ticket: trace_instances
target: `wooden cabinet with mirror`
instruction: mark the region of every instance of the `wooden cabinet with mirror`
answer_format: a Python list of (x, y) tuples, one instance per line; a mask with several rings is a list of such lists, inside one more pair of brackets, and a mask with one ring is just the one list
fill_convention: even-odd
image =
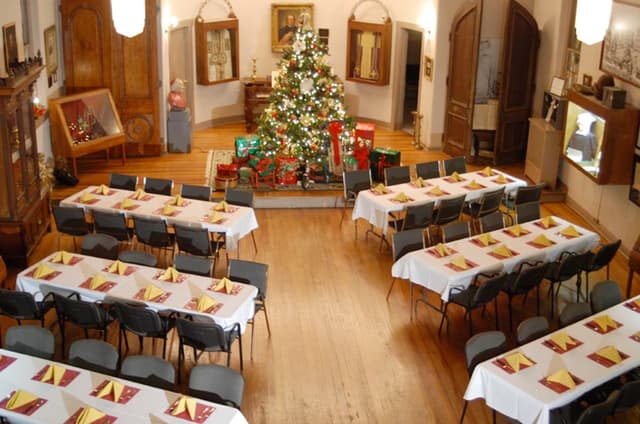
[(28, 75), (20, 76), (0, 89), (0, 254), (9, 262), (26, 267), (30, 255), (37, 243), (48, 230), (50, 221), (48, 192), (41, 192), (41, 186), (35, 124), (32, 97), (34, 84), (44, 67), (31, 68)]
[(382, 24), (356, 21), (353, 15), (348, 22), (347, 45), (347, 59), (346, 80), (377, 85), (389, 85), (391, 45), (391, 32), (392, 24), (389, 18)]
[(196, 46), (197, 82), (202, 85), (210, 85), (222, 83), (239, 79), (238, 52), (239, 46), (238, 33), (238, 19), (230, 19), (206, 22), (196, 18), (195, 29)]

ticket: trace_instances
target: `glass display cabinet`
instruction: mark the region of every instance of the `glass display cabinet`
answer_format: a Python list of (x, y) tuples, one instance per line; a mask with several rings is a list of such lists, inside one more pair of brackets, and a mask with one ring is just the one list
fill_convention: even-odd
[(195, 26), (196, 50), (197, 82), (202, 85), (210, 85), (222, 83), (239, 79), (238, 53), (239, 44), (238, 35), (238, 19), (230, 19), (208, 22), (196, 20)]
[(346, 80), (377, 85), (388, 85), (390, 73), (391, 33), (392, 24), (389, 18), (382, 24), (356, 21), (353, 16), (348, 22), (347, 45), (347, 61)]
[(35, 119), (33, 111), (33, 87), (43, 67), (38, 66), (29, 68), (28, 73), (15, 77), (0, 86), (0, 254), (8, 261), (20, 266), (27, 266), (28, 257), (44, 234), (48, 231), (50, 222), (49, 201), (48, 192), (41, 192), (41, 186), (36, 138)]
[(111, 148), (119, 146), (123, 165), (126, 159), (125, 146), (125, 137), (120, 119), (116, 110), (110, 91), (106, 89), (100, 89), (49, 100), (51, 125), (52, 147), (55, 157), (71, 158), (73, 165), (73, 174), (78, 174), (76, 158), (104, 150), (108, 162)]

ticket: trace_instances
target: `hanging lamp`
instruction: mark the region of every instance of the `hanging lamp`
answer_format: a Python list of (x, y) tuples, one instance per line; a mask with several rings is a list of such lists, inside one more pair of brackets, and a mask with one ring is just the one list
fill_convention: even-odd
[(139, 35), (144, 31), (145, 21), (145, 0), (111, 0), (111, 8), (113, 24), (117, 33), (130, 38)]
[(606, 34), (609, 24), (612, 6), (612, 0), (578, 0), (577, 5), (575, 23), (576, 33), (578, 40), (588, 45), (594, 44), (603, 40)]

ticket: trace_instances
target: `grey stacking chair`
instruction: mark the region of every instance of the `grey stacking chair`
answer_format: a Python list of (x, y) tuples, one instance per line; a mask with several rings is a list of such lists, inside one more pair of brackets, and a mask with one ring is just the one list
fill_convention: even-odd
[(30, 292), (17, 291), (5, 289), (0, 289), (0, 314), (15, 319), (20, 326), (22, 320), (39, 320), (43, 328), (44, 326), (46, 313), (53, 305), (49, 295), (40, 301), (36, 301), (34, 296)]
[[(206, 228), (179, 224), (174, 225), (176, 243), (178, 252), (185, 252), (191, 255), (203, 257), (211, 257), (214, 261), (214, 270), (220, 249), (224, 247), (224, 240), (212, 236), (210, 232)], [(228, 253), (227, 256), (227, 262), (228, 260)]]
[(591, 306), (587, 303), (567, 303), (563, 308), (558, 317), (559, 327), (562, 328), (572, 324), (582, 319), (592, 315)]
[(81, 253), (85, 255), (114, 260), (118, 258), (119, 248), (119, 241), (113, 236), (106, 234), (88, 234), (83, 239), (81, 246)]
[(55, 339), (53, 333), (48, 329), (36, 326), (26, 325), (24, 326), (17, 326), (9, 327), (6, 332), (4, 348), (8, 350), (29, 355), (51, 360), (55, 353)]
[[(577, 253), (566, 251), (560, 255), (556, 261), (549, 264), (545, 278), (550, 282), (549, 289), (549, 295), (551, 298), (551, 316), (553, 317), (556, 311), (555, 305), (562, 283), (575, 277), (576, 281), (577, 291), (580, 292), (581, 280), (581, 271), (587, 259), (589, 252), (581, 253)], [(578, 294), (576, 294), (576, 300), (579, 300)], [(557, 290), (553, 290), (557, 284)]]
[(126, 215), (121, 212), (95, 210), (92, 212), (94, 223), (95, 233), (107, 234), (114, 237), (119, 241), (124, 241), (131, 243), (133, 231), (128, 227)]
[(452, 222), (441, 227), (442, 236), (441, 236), (442, 242), (446, 243), (470, 237), (470, 226), (468, 221), (459, 221), (455, 222)]
[(516, 332), (516, 343), (520, 346), (526, 344), (547, 334), (550, 329), (548, 320), (543, 316), (535, 316), (523, 320), (518, 326)]
[(440, 161), (429, 161), (431, 162), (416, 163), (415, 168), (416, 176), (425, 179), (437, 178), (440, 177)]
[(150, 253), (142, 251), (134, 250), (127, 250), (119, 253), (118, 258), (121, 262), (129, 263), (152, 267), (157, 267), (158, 260), (156, 256)]
[(481, 234), (505, 228), (504, 216), (501, 212), (497, 211), (479, 218), (479, 233)]
[(174, 266), (178, 271), (202, 276), (211, 277), (215, 265), (215, 261), (209, 258), (182, 254), (179, 253), (175, 255), (174, 262)]
[[(421, 228), (415, 228), (417, 229), (406, 230), (395, 233), (392, 236), (392, 257), (394, 263), (403, 256), (410, 252), (423, 249), (425, 246), (424, 237), (425, 231)], [(388, 290), (386, 298), (388, 300), (396, 280), (396, 278), (394, 277)]]
[(73, 237), (74, 249), (77, 250), (77, 246), (76, 237), (80, 236), (84, 236), (90, 233), (90, 227), (86, 220), (84, 211), (82, 208), (70, 207), (65, 207), (54, 204), (53, 209), (54, 220), (56, 225), (57, 235), (57, 249), (60, 250), (60, 237), (62, 233)]
[(606, 267), (606, 279), (609, 280), (609, 265), (618, 251), (622, 241), (619, 239), (609, 244), (601, 245), (597, 252), (590, 252), (583, 266), (582, 270), (585, 274), (586, 290), (585, 300), (589, 302), (589, 274)]
[(540, 301), (539, 290), (541, 282), (545, 278), (545, 274), (548, 268), (548, 264), (543, 262), (530, 263), (528, 262), (522, 262), (516, 270), (509, 274), (507, 280), (502, 289), (508, 296), (509, 326), (510, 330), (512, 327), (512, 302), (514, 297), (518, 295), (524, 295), (526, 297), (531, 290), (536, 289), (536, 315), (540, 315)]
[(114, 346), (104, 341), (92, 339), (78, 340), (72, 343), (69, 350), (69, 364), (74, 366), (109, 375), (116, 375), (118, 368), (119, 354)]
[(110, 177), (109, 186), (112, 188), (122, 189), (126, 190), (135, 191), (138, 183), (138, 177), (124, 174), (115, 173), (111, 173)]
[(540, 207), (540, 202), (529, 202), (515, 205), (515, 221), (517, 224), (521, 224), (532, 221), (537, 220), (541, 218)]
[(504, 194), (504, 186), (494, 190), (484, 193), (482, 197), (476, 202), (472, 202), (466, 205), (463, 209), (463, 213), (469, 215), (470, 218), (474, 227), (474, 231), (479, 231), (479, 219), (485, 216), (499, 211)]
[(171, 195), (174, 183), (172, 179), (153, 178), (149, 177), (144, 177), (143, 182), (143, 188), (145, 192), (170, 196)]
[(622, 412), (640, 405), (640, 380), (632, 380), (626, 382), (620, 389), (614, 408), (610, 415), (613, 415)]
[(586, 408), (580, 415), (575, 422), (577, 424), (598, 424), (605, 423), (608, 416), (613, 412), (617, 399), (619, 395), (619, 391), (616, 390), (610, 394), (606, 400), (600, 403), (594, 404)]
[(465, 156), (460, 156), (443, 160), (444, 176), (448, 176), (456, 172), (460, 174), (467, 172), (466, 169)]
[(240, 410), (242, 404), (244, 385), (244, 379), (241, 374), (230, 368), (214, 364), (209, 365), (196, 365), (191, 371), (189, 381), (189, 394), (195, 397), (230, 406)]
[(617, 282), (610, 280), (606, 280), (595, 284), (591, 293), (590, 299), (591, 309), (594, 314), (602, 311), (617, 304), (621, 303), (623, 299), (621, 291)]
[(170, 252), (173, 254), (174, 246), (174, 235), (169, 233), (168, 231), (166, 222), (159, 218), (147, 218), (138, 216), (134, 216), (134, 232), (136, 236), (137, 242), (148, 246), (152, 249), (154, 248), (163, 249), (165, 253)]
[(394, 185), (410, 182), (410, 166), (395, 166), (393, 167), (385, 168), (384, 173), (385, 185), (389, 186)]
[[(372, 184), (370, 168), (365, 170), (343, 171), (344, 203), (340, 223), (342, 225), (347, 207), (355, 205), (356, 198), (359, 192), (365, 190), (370, 189)], [(357, 240), (357, 221), (354, 221), (355, 229), (355, 237)]]
[(138, 337), (141, 352), (143, 345), (143, 338), (148, 337), (154, 339), (163, 339), (162, 359), (166, 357), (166, 347), (168, 334), (175, 325), (175, 321), (176, 313), (168, 311), (158, 312), (143, 305), (136, 305), (117, 302), (114, 305), (115, 315), (120, 324), (120, 328), (118, 342), (118, 352), (121, 353), (122, 338), (125, 342), (126, 351), (130, 350), (127, 336), (127, 332), (131, 332)]
[(404, 231), (417, 228), (426, 229), (431, 223), (433, 218), (434, 202), (432, 201), (428, 201), (426, 202), (409, 205), (404, 208), (404, 213), (395, 218), (389, 219), (389, 224), (397, 231)]
[(163, 359), (153, 356), (141, 355), (127, 356), (123, 361), (120, 370), (120, 375), (124, 378), (163, 389), (168, 390), (173, 390), (175, 386), (175, 368), (171, 363)]
[(200, 186), (194, 185), (182, 184), (180, 195), (184, 198), (207, 201), (211, 201), (211, 187), (207, 186)]

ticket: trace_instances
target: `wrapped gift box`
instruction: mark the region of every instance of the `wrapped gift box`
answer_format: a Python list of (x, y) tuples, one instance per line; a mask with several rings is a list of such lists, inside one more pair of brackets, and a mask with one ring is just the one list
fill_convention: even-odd
[(251, 181), (251, 178), (253, 174), (253, 170), (249, 167), (243, 166), (244, 167), (240, 167), (238, 172), (239, 180), (240, 183), (247, 184)]
[(258, 152), (260, 145), (258, 137), (254, 135), (247, 135), (243, 136), (237, 136), (235, 139), (236, 156), (239, 158), (245, 158)]
[(261, 152), (257, 152), (256, 154), (251, 156), (248, 163), (256, 172), (255, 174), (259, 177), (265, 177), (269, 175), (274, 173), (275, 169), (275, 162), (272, 158), (268, 157)]
[(370, 147), (373, 148), (374, 144), (375, 123), (371, 123), (357, 122), (356, 125), (355, 134), (356, 138), (361, 138), (365, 139), (370, 140)]
[(373, 141), (365, 138), (356, 137), (354, 148), (353, 157), (357, 163), (356, 169), (360, 170), (369, 168), (369, 160), (372, 144), (373, 146)]
[(372, 150), (369, 157), (371, 173), (372, 173), (372, 178), (377, 181), (384, 181), (384, 168), (400, 165), (400, 151), (392, 149), (379, 147)]
[(231, 178), (237, 177), (238, 170), (238, 166), (235, 164), (218, 164), (217, 167), (217, 172), (216, 174), (218, 177)]
[(286, 157), (278, 157), (276, 160), (276, 176), (278, 184), (296, 184), (297, 180), (297, 172), (300, 165), (298, 160), (294, 158)]

